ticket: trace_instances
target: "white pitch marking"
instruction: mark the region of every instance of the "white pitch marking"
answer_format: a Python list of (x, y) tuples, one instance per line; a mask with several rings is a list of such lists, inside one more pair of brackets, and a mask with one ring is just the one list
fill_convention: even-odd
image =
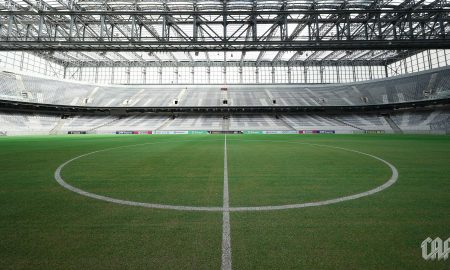
[[(270, 206), (243, 207), (236, 207), (230, 208), (230, 211), (263, 211), (278, 210), (293, 209), (327, 205), (356, 199), (374, 194), (386, 189), (394, 184), (398, 179), (399, 174), (398, 171), (394, 165), (387, 161), (374, 155), (355, 150), (339, 147), (318, 144), (306, 143), (298, 143), (303, 144), (335, 149), (351, 152), (367, 156), (380, 161), (388, 166), (391, 170), (392, 174), (389, 180), (383, 184), (377, 187), (367, 191), (355, 194), (322, 201), (297, 204)], [(261, 141), (271, 141), (269, 140), (258, 140)], [(285, 142), (288, 143), (297, 143), (295, 142)], [(276, 140), (271, 142), (277, 142)]]
[[(54, 174), (55, 180), (63, 187), (71, 191), (87, 197), (108, 202), (125, 205), (132, 206), (136, 206), (149, 208), (164, 209), (176, 210), (185, 211), (223, 211), (223, 207), (209, 207), (187, 206), (156, 204), (123, 200), (100, 195), (88, 192), (78, 188), (74, 187), (69, 184), (65, 182), (61, 175), (61, 172), (64, 167), (70, 163), (76, 160), (96, 153), (103, 152), (127, 147), (165, 143), (163, 142), (156, 142), (152, 143), (148, 143), (128, 145), (100, 150), (95, 151), (78, 156), (67, 161), (60, 165), (56, 170)], [(197, 140), (181, 140), (175, 142), (184, 142), (195, 141)], [(218, 141), (217, 139), (209, 140), (210, 141)]]
[(225, 133), (224, 148), (224, 173), (223, 196), (223, 222), (222, 245), (222, 263), (221, 270), (232, 270), (232, 259), (231, 242), (230, 219), (229, 197), (228, 182), (228, 177), (227, 154), (227, 144), (226, 135)]
[[(228, 212), (239, 211), (267, 211), (291, 209), (328, 205), (356, 199), (375, 194), (388, 188), (394, 184), (398, 179), (399, 174), (394, 165), (387, 161), (374, 155), (350, 149), (325, 145), (304, 143), (293, 141), (251, 140), (235, 140), (238, 141), (256, 141), (275, 142), (292, 143), (310, 145), (314, 145), (320, 147), (324, 147), (333, 148), (368, 156), (380, 161), (385, 164), (390, 168), (392, 173), (390, 179), (383, 184), (373, 189), (360, 193), (323, 201), (287, 205), (267, 206), (243, 207), (228, 207)], [(156, 144), (165, 142), (156, 142), (122, 146), (100, 150), (84, 154), (73, 158), (60, 165), (56, 170), (54, 175), (55, 179), (60, 185), (69, 190), (84, 196), (113, 203), (132, 206), (137, 206), (149, 208), (165, 209), (185, 211), (198, 211), (221, 212), (226, 210), (222, 207), (181, 206), (177, 205), (156, 204), (122, 200), (96, 194), (88, 192), (72, 186), (64, 181), (61, 175), (61, 172), (64, 167), (70, 163), (80, 158), (88, 156), (96, 153), (109, 151), (120, 148), (142, 145)], [(177, 142), (196, 141), (194, 140), (181, 140)], [(218, 141), (213, 139), (207, 141)]]

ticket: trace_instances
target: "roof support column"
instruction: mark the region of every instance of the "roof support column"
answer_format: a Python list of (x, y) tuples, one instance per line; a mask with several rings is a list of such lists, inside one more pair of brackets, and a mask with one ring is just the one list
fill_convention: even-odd
[(146, 79), (147, 75), (146, 77), (147, 71), (147, 67), (142, 67), (142, 71), (141, 69), (142, 75), (142, 80), (143, 84), (146, 84)]
[(104, 32), (106, 32), (105, 17), (105, 15), (101, 15), (100, 18), (101, 22), (100, 27), (100, 40), (102, 41), (104, 36)]
[(42, 38), (42, 36), (43, 22), (44, 24), (43, 19), (44, 21), (43, 15), (39, 15), (39, 19), (38, 32), (38, 36), (37, 38), (39, 42)]
[(209, 85), (211, 82), (211, 69), (209, 65), (206, 70), (207, 70), (207, 81)]
[(444, 50), (443, 51), (444, 55), (445, 65), (450, 65), (449, 61), (448, 63), (447, 52), (450, 51), (446, 49)]
[(175, 72), (174, 70), (175, 76), (175, 84), (178, 84), (179, 80), (179, 72), (178, 67), (175, 67)]
[(288, 70), (287, 71), (288, 81), (289, 85), (292, 81), (292, 67), (290, 66), (287, 67)]
[(307, 80), (308, 72), (308, 67), (306, 66), (304, 66), (304, 82), (305, 84), (308, 83), (308, 78)]
[(159, 66), (158, 69), (158, 83), (161, 84), (162, 84), (162, 66)]
[(423, 52), (422, 55), (423, 68), (426, 69), (427, 69), (426, 65), (425, 52)]
[(275, 68), (273, 65), (271, 68), (271, 82), (272, 84), (275, 83)]
[(223, 79), (223, 83), (226, 84), (227, 84), (227, 69), (225, 64), (222, 68)]
[(338, 65), (336, 65), (336, 82), (339, 83), (340, 83), (340, 66)]
[[(193, 40), (195, 43), (198, 39), (198, 22), (199, 20), (198, 15), (194, 15), (193, 18)], [(198, 11), (197, 4), (198, 3), (194, 2), (193, 7), (193, 9), (195, 12)]]
[(255, 14), (255, 13), (257, 6), (257, 1), (255, 0), (253, 2), (252, 10), (251, 21), (252, 39), (253, 41), (257, 41), (258, 40), (257, 35), (257, 18)]
[(111, 67), (111, 74), (110, 83), (113, 84), (114, 84), (114, 71), (115, 71), (114, 67)]
[(14, 15), (10, 14), (8, 17), (8, 21), (7, 36), (7, 40), (9, 40), (11, 36), (12, 30), (14, 19)]
[(433, 64), (431, 59), (430, 50), (425, 51), (427, 52), (428, 62), (429, 63), (428, 68), (431, 69), (433, 68)]
[(320, 71), (320, 83), (323, 83), (323, 75), (324, 67), (322, 66), (321, 65), (319, 69)]
[(25, 51), (24, 53), (22, 50), (21, 54), (20, 69), (21, 70), (23, 70), (24, 56)]
[(357, 79), (356, 76), (355, 66), (352, 65), (352, 70), (353, 82), (356, 82)]
[(243, 68), (241, 65), (239, 68), (239, 72), (238, 70), (239, 74), (239, 83), (242, 84), (243, 84)]
[(227, 37), (227, 23), (228, 25), (227, 16), (227, 0), (222, 0), (223, 2), (223, 7), (222, 5), (223, 11), (222, 9), (223, 23), (223, 40), (225, 47), (227, 46), (226, 44), (228, 40)]
[(403, 62), (406, 75), (408, 72), (408, 68), (406, 59), (403, 60)]

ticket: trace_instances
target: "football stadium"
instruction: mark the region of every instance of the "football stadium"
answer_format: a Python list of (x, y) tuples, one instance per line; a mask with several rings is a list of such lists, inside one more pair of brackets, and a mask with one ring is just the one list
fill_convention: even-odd
[(0, 0), (0, 269), (391, 269), (450, 269), (450, 0), (105, 0)]

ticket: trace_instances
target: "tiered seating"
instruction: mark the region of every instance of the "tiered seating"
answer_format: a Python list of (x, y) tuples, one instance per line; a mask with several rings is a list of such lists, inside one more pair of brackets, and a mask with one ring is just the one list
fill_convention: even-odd
[(441, 131), (450, 132), (450, 113), (443, 113), (433, 121), (430, 124), (430, 129), (433, 131)]
[(343, 122), (359, 128), (365, 130), (377, 130), (392, 131), (392, 129), (386, 121), (383, 116), (369, 115), (363, 115), (349, 114), (351, 115), (337, 116), (335, 118)]
[(55, 127), (59, 120), (59, 117), (55, 116), (43, 115), (26, 114), (6, 113), (0, 113), (0, 131), (5, 132), (9, 135), (45, 135), (49, 134), (51, 130)]
[(223, 130), (223, 119), (221, 116), (211, 115), (184, 115), (176, 118), (168, 122), (168, 124), (159, 130), (208, 130), (206, 131), (215, 130)]
[(349, 95), (346, 88), (342, 88), (338, 86), (331, 88), (328, 86), (320, 86), (310, 85), (298, 89), (290, 87), (279, 87), (269, 90), (270, 95), (276, 100), (277, 104), (284, 106), (316, 106), (339, 105), (345, 106), (346, 105), (352, 105), (352, 102), (348, 101), (348, 98), (342, 98)]
[(303, 115), (284, 115), (283, 119), (286, 123), (292, 127), (297, 130), (335, 130), (343, 132), (352, 132), (357, 130), (356, 128), (346, 125), (331, 118), (330, 117), (320, 116), (312, 114), (307, 114)]
[(117, 131), (150, 131), (155, 130), (168, 120), (170, 118), (167, 116), (143, 115), (135, 115), (137, 116), (132, 116), (120, 118), (116, 118), (116, 120), (105, 124), (105, 125), (98, 128), (96, 130), (97, 133), (113, 133)]
[(0, 75), (0, 99), (7, 100), (19, 100), (19, 101), (23, 99), (22, 95), (19, 93), (21, 92), (17, 85), (17, 82), (15, 74), (3, 72), (1, 72)]
[[(409, 112), (398, 113), (391, 116), (391, 118), (402, 130), (407, 132), (410, 131), (430, 131), (434, 123), (439, 123), (443, 121), (450, 121), (450, 111), (443, 111), (437, 110), (435, 111)], [(439, 129), (439, 125), (432, 129), (436, 130)], [(441, 125), (444, 127), (446, 125)]]
[(272, 102), (269, 97), (265, 91), (264, 87), (259, 88), (255, 87), (248, 87), (242, 86), (244, 87), (230, 87), (228, 91), (228, 104), (231, 106), (271, 106)]
[(80, 105), (79, 102), (86, 97), (96, 88), (96, 86), (84, 83), (76, 83), (67, 81), (53, 80), (30, 76), (25, 75), (21, 75), (24, 89), (22, 91), (28, 94), (27, 95), (24, 101), (29, 102), (50, 104), (73, 105)]
[(103, 87), (98, 90), (96, 94), (92, 96), (92, 105), (111, 107), (162, 107), (173, 106), (176, 99), (181, 91), (180, 87), (175, 88), (171, 87), (161, 87), (156, 89), (154, 88), (150, 89), (144, 88), (122, 87), (116, 87), (107, 88)]
[(221, 92), (218, 87), (214, 87), (208, 86), (210, 87), (195, 87), (197, 88), (188, 87), (186, 92), (180, 97), (180, 101), (179, 106), (210, 106), (208, 107), (220, 106), (221, 102)]
[[(24, 75), (0, 72), (0, 98), (8, 100), (21, 100), (32, 102), (65, 105), (111, 107), (211, 106), (339, 106), (384, 104), (446, 98), (450, 98), (450, 68), (439, 69), (385, 79), (347, 84), (319, 85), (238, 85), (224, 87), (216, 86), (183, 86), (179, 85), (143, 86), (102, 86)], [(221, 104), (225, 96), (229, 104)], [(220, 90), (227, 87), (227, 91)]]
[(89, 131), (94, 129), (118, 118), (110, 116), (78, 116), (76, 117), (70, 118), (63, 120), (63, 124), (60, 129), (63, 133), (66, 133), (66, 131)]
[(276, 116), (262, 115), (232, 115), (230, 119), (230, 123), (229, 128), (231, 130), (267, 130), (271, 131), (282, 130), (293, 130), (288, 126), (280, 119), (276, 119)]
[[(308, 114), (282, 115), (277, 118), (272, 115), (231, 115), (230, 119), (225, 121), (221, 115), (181, 115), (174, 118), (167, 115), (156, 115), (150, 114), (136, 115), (119, 118), (115, 116), (79, 116), (62, 119), (58, 116), (20, 113), (1, 113), (0, 115), (0, 133), (10, 135), (65, 134), (69, 131), (85, 131), (89, 133), (116, 133), (116, 131), (171, 131), (203, 130), (207, 131), (224, 130), (247, 131), (278, 131), (301, 130), (307, 131), (318, 130), (332, 130), (338, 133), (348, 133), (361, 132), (361, 130), (383, 130), (387, 132), (393, 132), (391, 128), (384, 118), (371, 114), (326, 115)], [(391, 118), (404, 133), (424, 133), (436, 132), (441, 133), (450, 131), (450, 111), (444, 110), (405, 112), (391, 114)]]

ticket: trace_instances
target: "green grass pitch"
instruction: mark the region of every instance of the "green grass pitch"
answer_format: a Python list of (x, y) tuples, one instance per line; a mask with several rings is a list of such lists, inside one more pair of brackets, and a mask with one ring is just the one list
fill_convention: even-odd
[[(224, 135), (116, 135), (106, 136), (75, 135), (61, 136), (0, 137), (0, 269), (219, 269), (221, 264), (222, 213), (153, 209), (115, 204), (82, 196), (63, 188), (54, 180), (54, 172), (59, 165), (72, 158), (96, 150), (109, 149), (73, 161), (63, 169), (61, 175), (70, 185), (92, 193), (129, 201), (176, 205), (221, 207), (223, 203), (224, 161)], [(450, 269), (450, 261), (425, 261), (421, 256), (420, 244), (427, 237), (450, 238), (450, 136), (390, 135), (227, 135), (229, 194), (231, 207), (281, 205), (320, 201), (360, 193), (381, 185), (389, 179), (391, 172), (388, 166), (370, 157), (326, 146), (342, 147), (368, 153), (387, 160), (398, 169), (399, 177), (395, 184), (384, 191), (362, 198), (330, 205), (286, 210), (251, 212), (231, 212), (231, 237), (233, 269)]]

